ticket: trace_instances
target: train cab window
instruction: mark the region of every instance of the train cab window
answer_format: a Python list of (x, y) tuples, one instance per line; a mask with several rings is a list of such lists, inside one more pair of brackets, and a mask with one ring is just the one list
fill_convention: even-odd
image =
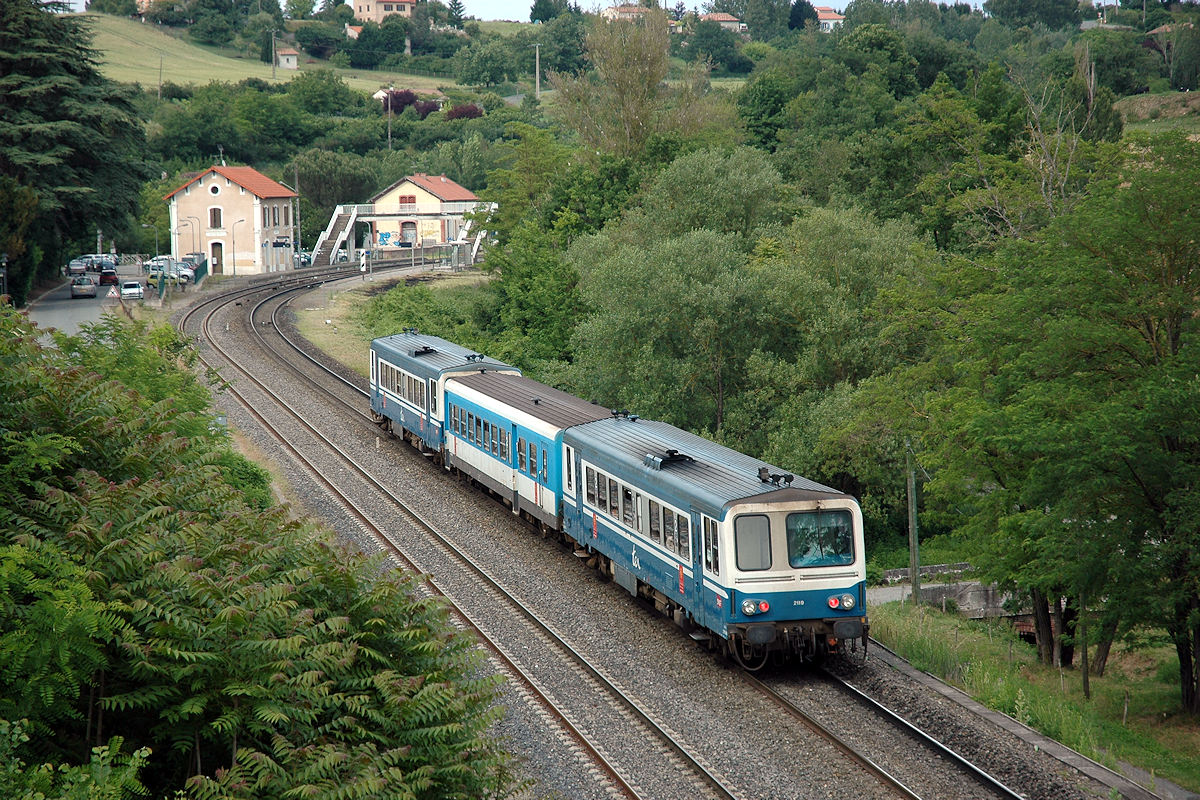
[(585, 467), (585, 484), (586, 502), (595, 507), (597, 500), (597, 478), (595, 470), (590, 467)]
[(610, 478), (608, 481), (608, 493), (609, 499), (608, 514), (614, 518), (619, 518), (619, 501), (618, 484), (616, 480)]
[(622, 521), (627, 527), (633, 528), (635, 519), (633, 491), (629, 488), (622, 485), (621, 492), (621, 503)]
[(851, 513), (845, 510), (802, 512), (788, 514), (786, 525), (789, 564), (795, 568), (821, 566), (849, 566), (854, 560)]
[(690, 518), (685, 515), (677, 515), (678, 528), (677, 539), (677, 553), (686, 560), (690, 560)]
[(470, 442), (474, 442), (475, 440), (474, 432), (475, 428), (475, 418), (473, 414), (467, 414), (467, 437)]
[(597, 478), (597, 490), (596, 507), (603, 513), (607, 508), (607, 488), (608, 482), (604, 475), (598, 473)]
[(704, 568), (709, 572), (716, 574), (720, 573), (718, 527), (716, 521), (707, 517), (702, 517), (702, 542), (704, 558)]
[(744, 571), (755, 571), (769, 569), (771, 565), (770, 520), (764, 515), (752, 515), (746, 514), (736, 517), (734, 524), (734, 536), (735, 556), (737, 568)]
[(518, 465), (518, 469), (523, 472), (527, 470), (526, 452), (525, 445), (525, 441), (523, 437), (519, 437), (517, 443)]
[(659, 504), (654, 500), (650, 500), (648, 504), (649, 514), (649, 536), (653, 541), (661, 543), (662, 539), (661, 508)]

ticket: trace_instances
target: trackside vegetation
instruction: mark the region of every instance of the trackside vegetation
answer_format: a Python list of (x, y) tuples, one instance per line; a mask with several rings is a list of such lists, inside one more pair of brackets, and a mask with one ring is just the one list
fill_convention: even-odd
[(441, 602), (417, 595), (416, 579), (337, 545), (330, 534), (294, 517), (287, 508), (261, 504), (266, 475), (232, 452), (228, 432), (214, 423), (208, 387), (193, 370), (194, 350), (173, 329), (106, 319), (75, 338), (56, 334), (53, 347), (40, 342), (42, 332), (9, 307), (0, 309), (0, 419), (4, 466), (0, 476), (0, 676), (0, 788), (11, 797), (168, 797), (222, 798), (351, 797), (500, 797), (513, 787), (502, 750), (486, 735), (496, 713), (494, 680), (478, 677), (474, 643), (450, 625)]

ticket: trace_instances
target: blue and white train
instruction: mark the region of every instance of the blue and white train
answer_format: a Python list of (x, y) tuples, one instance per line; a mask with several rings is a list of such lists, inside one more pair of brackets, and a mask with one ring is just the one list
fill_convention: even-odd
[(371, 348), (371, 406), (376, 422), (497, 494), (517, 514), (559, 534), (602, 573), (668, 615), (695, 638), (726, 651), (742, 665), (755, 670), (773, 658), (812, 660), (866, 649), (865, 560), (861, 511), (853, 498), (667, 424), (604, 408), (523, 376), (518, 369), (442, 339), (410, 330), (373, 341)]

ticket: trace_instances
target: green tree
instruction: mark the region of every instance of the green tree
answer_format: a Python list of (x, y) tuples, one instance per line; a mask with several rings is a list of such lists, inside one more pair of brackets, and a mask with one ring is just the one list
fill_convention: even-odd
[(814, 6), (807, 0), (795, 0), (792, 4), (789, 11), (788, 24), (788, 29), (799, 29), (803, 30), (810, 21), (815, 24), (818, 22), (818, 16)]
[(569, 12), (569, 6), (567, 0), (535, 0), (530, 10), (530, 22), (538, 23), (536, 22), (547, 23), (560, 16)]
[(984, 9), (994, 18), (1010, 27), (1033, 26), (1040, 23), (1053, 30), (1078, 25), (1079, 17), (1078, 5), (1072, 0), (985, 0)]
[(509, 65), (509, 51), (505, 43), (499, 39), (491, 39), (484, 42), (475, 42), (455, 54), (456, 77), (462, 83), (470, 85), (487, 87), (503, 82), (506, 78)]
[(668, 29), (664, 14), (651, 12), (641, 22), (619, 21), (593, 27), (586, 39), (587, 57), (593, 68), (592, 73), (573, 75), (552, 72), (550, 79), (559, 96), (558, 111), (589, 148), (625, 155), (637, 153), (648, 138), (656, 129), (664, 94), (662, 86), (668, 67), (667, 45)]
[(100, 74), (86, 20), (53, 13), (54, 6), (31, 0), (0, 0), (0, 90), (0, 176), (15, 182), (4, 186), (11, 206), (23, 187), (37, 192), (38, 212), (25, 228), (23, 254), (10, 254), (8, 287), (16, 303), (22, 304), (36, 276), (56, 275), (74, 241), (93, 235), (98, 226), (109, 236), (125, 230), (135, 209), (142, 180), (149, 174), (144, 159), (143, 125), (134, 115), (131, 89), (111, 83)]
[(745, 22), (753, 40), (763, 42), (772, 40), (787, 33), (791, 9), (790, 0), (746, 0), (744, 16), (740, 18)]
[(743, 387), (744, 363), (771, 322), (759, 299), (768, 291), (768, 280), (745, 270), (746, 257), (738, 236), (700, 230), (631, 245), (603, 235), (578, 241), (569, 252), (569, 261), (581, 275), (580, 292), (590, 315), (577, 326), (573, 350), (576, 359), (570, 370), (570, 382), (575, 392), (613, 407), (625, 408), (693, 430), (718, 433), (724, 421), (727, 401)]

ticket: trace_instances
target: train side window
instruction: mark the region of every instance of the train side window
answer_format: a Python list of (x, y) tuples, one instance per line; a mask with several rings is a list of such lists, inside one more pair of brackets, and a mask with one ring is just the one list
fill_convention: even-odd
[(597, 479), (595, 470), (591, 467), (585, 467), (585, 484), (586, 500), (588, 504), (595, 506), (597, 501)]
[(661, 507), (656, 501), (650, 500), (648, 505), (649, 509), (649, 536), (653, 541), (661, 543), (662, 539), (661, 512)]
[(508, 464), (510, 459), (509, 444), (509, 433), (506, 429), (502, 429), (500, 433), (500, 454), (502, 459)]
[(636, 516), (635, 527), (638, 532), (645, 536), (644, 509), (645, 505), (643, 496), (639, 493), (635, 493), (635, 512)]
[(484, 445), (483, 430), (483, 421), (481, 417), (476, 417), (475, 426), (475, 442), (482, 447)]
[(537, 478), (538, 470), (538, 453), (536, 444), (530, 440), (529, 445), (529, 474), (535, 479)]
[(608, 481), (601, 472), (597, 477), (597, 500), (596, 504), (598, 509), (603, 513), (607, 510), (607, 489)]
[(771, 563), (771, 551), (769, 518), (764, 515), (743, 514), (737, 517), (734, 523), (734, 540), (736, 565), (739, 570), (754, 571), (770, 569)]
[(635, 521), (634, 504), (633, 491), (629, 488), (622, 485), (621, 494), (622, 520), (627, 527), (633, 528)]
[(491, 452), (495, 455), (499, 455), (499, 443), (500, 429), (494, 424), (492, 428), (491, 445)]
[(565, 453), (564, 464), (564, 487), (566, 492), (573, 495), (575, 491), (574, 464), (573, 450), (570, 446), (565, 446), (564, 453)]
[(686, 560), (690, 560), (690, 517), (686, 515), (678, 515), (677, 519), (678, 523), (678, 534), (677, 539), (678, 553)]
[(525, 447), (525, 441), (523, 437), (519, 437), (517, 442), (518, 464), (518, 469), (523, 472), (527, 470), (526, 452)]
[(608, 483), (609, 501), (608, 512), (614, 519), (619, 518), (619, 503), (618, 484), (615, 479), (609, 478)]
[(541, 479), (544, 484), (548, 484), (548, 458), (549, 454), (548, 449), (543, 448), (541, 462)]
[(673, 511), (664, 507), (663, 510), (663, 544), (670, 552), (676, 552), (676, 516)]
[(717, 575), (720, 571), (719, 554), (718, 529), (717, 522), (707, 517), (702, 517), (703, 531), (702, 535), (703, 539), (704, 566), (707, 571)]
[(475, 442), (474, 433), (475, 418), (473, 414), (467, 414), (467, 437), (470, 442)]
[(431, 378), (428, 382), (429, 409), (431, 414), (436, 416), (437, 406), (437, 385), (436, 380)]

